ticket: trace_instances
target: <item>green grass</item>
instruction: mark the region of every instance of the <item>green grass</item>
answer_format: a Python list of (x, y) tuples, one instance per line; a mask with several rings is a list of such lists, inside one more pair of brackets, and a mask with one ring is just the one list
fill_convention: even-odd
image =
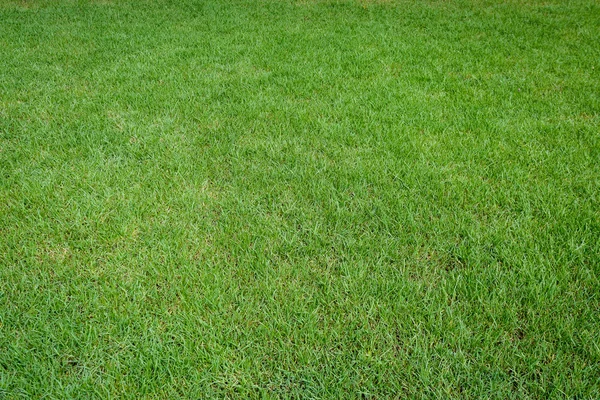
[(600, 4), (596, 0), (463, 1), (327, 0), (82, 1), (0, 0), (0, 398), (171, 398), (242, 397), (289, 398), (599, 398), (600, 392)]

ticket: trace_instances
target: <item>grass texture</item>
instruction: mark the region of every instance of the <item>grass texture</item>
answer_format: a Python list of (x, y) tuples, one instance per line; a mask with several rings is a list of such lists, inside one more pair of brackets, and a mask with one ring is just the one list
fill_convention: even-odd
[(5, 398), (443, 398), (600, 398), (600, 2), (589, 0), (450, 0), (320, 0), (88, 1), (0, 0), (0, 397)]

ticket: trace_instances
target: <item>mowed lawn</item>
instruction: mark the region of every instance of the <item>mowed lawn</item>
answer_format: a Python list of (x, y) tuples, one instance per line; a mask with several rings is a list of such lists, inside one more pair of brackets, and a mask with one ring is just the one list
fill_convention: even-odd
[(0, 398), (8, 398), (406, 398), (600, 398), (600, 5), (597, 1), (521, 0), (306, 0), (88, 1), (0, 0)]

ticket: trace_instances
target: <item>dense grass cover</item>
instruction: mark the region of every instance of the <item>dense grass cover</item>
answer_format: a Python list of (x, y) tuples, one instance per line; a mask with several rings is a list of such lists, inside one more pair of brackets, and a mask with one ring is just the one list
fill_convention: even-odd
[(72, 1), (0, 0), (0, 397), (103, 398), (247, 397), (346, 398), (396, 397), (595, 398), (600, 396), (600, 8), (598, 1), (367, 1), (339, 0)]

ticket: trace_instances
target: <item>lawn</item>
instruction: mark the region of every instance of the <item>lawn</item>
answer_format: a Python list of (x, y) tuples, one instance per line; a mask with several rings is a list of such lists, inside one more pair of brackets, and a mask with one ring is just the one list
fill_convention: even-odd
[(0, 398), (406, 398), (600, 398), (600, 3), (595, 0), (410, 0), (89, 0), (0, 0)]

